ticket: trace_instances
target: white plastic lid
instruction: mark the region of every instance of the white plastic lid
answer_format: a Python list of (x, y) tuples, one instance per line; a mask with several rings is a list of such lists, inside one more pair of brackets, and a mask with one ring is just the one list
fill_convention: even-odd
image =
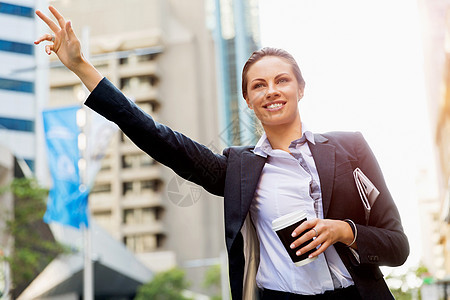
[(307, 218), (307, 214), (305, 210), (300, 210), (285, 215), (278, 218), (272, 221), (272, 228), (275, 232), (279, 230), (295, 223), (305, 218)]

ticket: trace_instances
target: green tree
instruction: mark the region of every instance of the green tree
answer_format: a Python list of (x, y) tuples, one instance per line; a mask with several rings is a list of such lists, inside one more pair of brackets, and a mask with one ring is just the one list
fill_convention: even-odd
[(149, 299), (160, 300), (188, 300), (190, 299), (183, 296), (183, 290), (187, 289), (190, 284), (186, 281), (185, 276), (185, 271), (175, 268), (170, 270), (156, 274), (154, 278), (149, 282), (139, 287), (135, 300), (145, 300)]
[(221, 290), (221, 269), (220, 265), (216, 265), (212, 266), (207, 270), (203, 284), (204, 287), (208, 289), (213, 290), (217, 293), (211, 297), (211, 300), (221, 300), (222, 298), (220, 294)]
[(429, 273), (426, 267), (422, 265), (418, 265), (420, 266), (410, 268), (400, 273), (393, 272), (387, 276), (386, 275), (386, 280), (395, 299), (400, 300), (408, 300), (413, 299), (413, 294), (415, 294), (418, 299), (421, 299), (420, 287), (423, 282), (423, 278)]
[(48, 191), (37, 184), (36, 180), (25, 178), (15, 178), (9, 186), (2, 188), (1, 193), (10, 191), (14, 198), (14, 211), (5, 213), (11, 217), (5, 216), (6, 222), (6, 234), (12, 237), (14, 242), (13, 249), (11, 256), (5, 258), (9, 263), (11, 270), (13, 284), (12, 297), (16, 298), (31, 281), (47, 266), (49, 262), (59, 254), (65, 252), (65, 248), (60, 244), (56, 242), (47, 225), (43, 222), (43, 218), (46, 208), (46, 200)]
[(398, 289), (391, 289), (391, 291), (394, 297), (394, 299), (399, 300), (410, 300), (412, 299), (412, 295), (410, 291), (402, 291), (402, 289), (400, 288)]

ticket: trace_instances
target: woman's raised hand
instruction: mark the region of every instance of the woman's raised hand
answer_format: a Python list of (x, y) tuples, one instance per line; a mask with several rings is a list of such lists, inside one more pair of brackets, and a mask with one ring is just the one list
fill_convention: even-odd
[(57, 9), (50, 5), (49, 9), (59, 24), (57, 24), (38, 9), (35, 13), (46, 23), (53, 33), (54, 34), (45, 34), (34, 42), (37, 45), (44, 41), (52, 42), (52, 44), (46, 44), (45, 49), (46, 53), (50, 55), (52, 51), (57, 55), (60, 60), (65, 66), (76, 74), (90, 91), (92, 91), (102, 79), (103, 77), (83, 56), (81, 49), (81, 44), (74, 32), (70, 21), (66, 21), (64, 17), (59, 13)]
[(44, 41), (54, 42), (45, 46), (46, 53), (50, 55), (53, 50), (62, 63), (71, 70), (74, 70), (78, 64), (82, 63), (83, 59), (80, 42), (76, 36), (71, 25), (71, 21), (66, 21), (63, 16), (59, 13), (57, 9), (50, 5), (49, 9), (59, 24), (57, 24), (38, 9), (36, 13), (48, 26), (53, 32), (53, 34), (45, 34), (34, 42), (37, 45)]

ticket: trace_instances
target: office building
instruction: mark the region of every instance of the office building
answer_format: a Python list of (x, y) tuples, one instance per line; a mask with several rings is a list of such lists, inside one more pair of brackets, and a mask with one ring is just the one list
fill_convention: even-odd
[[(37, 26), (34, 16), (35, 7), (42, 1), (30, 0), (9, 0), (0, 2), (0, 139), (0, 187), (4, 188), (9, 185), (15, 176), (15, 164), (19, 164), (23, 172), (28, 176), (35, 175), (40, 180), (44, 179), (46, 166), (43, 136), (40, 113), (46, 98), (46, 70), (42, 68), (45, 58), (36, 51), (33, 43), (41, 27)], [(10, 257), (14, 240), (5, 232), (6, 222), (14, 211), (14, 200), (11, 193), (5, 192), (0, 195), (0, 201), (2, 217), (0, 224), (1, 231), (0, 256), (5, 257)], [(0, 265), (0, 293), (7, 294), (11, 288), (11, 281), (8, 263), (4, 259)]]
[(258, 1), (254, 0), (239, 1), (235, 0), (214, 0), (210, 1), (211, 5), (209, 22), (214, 34), (216, 49), (217, 77), (220, 83), (218, 86), (218, 98), (221, 111), (220, 120), (221, 129), (220, 134), (221, 141), (225, 146), (255, 144), (259, 137), (256, 128), (255, 118), (252, 112), (248, 109), (247, 105), (242, 96), (241, 79), (242, 68), (252, 52), (260, 48), (259, 20), (258, 9)]
[(36, 26), (34, 15), (35, 6), (41, 1), (29, 0), (11, 0), (7, 1), (0, 1), (0, 66), (0, 123), (0, 144), (8, 148), (18, 159), (23, 159), (32, 171), (37, 171), (36, 176), (43, 177), (42, 169), (45, 165), (43, 142), (41, 130), (40, 112), (44, 104), (45, 94), (45, 89), (40, 88), (46, 80), (46, 72), (39, 67), (43, 63), (42, 55), (36, 52), (33, 42), (36, 38), (40, 27)]
[[(251, 128), (242, 135), (234, 135), (242, 129), (239, 117), (246, 117), (238, 107), (245, 102), (240, 95), (240, 74), (243, 63), (258, 44), (257, 8), (256, 1), (223, 1), (219, 8), (211, 1), (154, 0), (150, 1), (123, 1), (113, 0), (79, 1), (58, 0), (50, 2), (72, 21), (75, 31), (83, 43), (92, 63), (110, 80), (156, 120), (208, 146), (215, 152), (221, 152), (222, 147), (231, 143), (250, 142), (256, 140)], [(187, 182), (142, 152), (125, 136), (119, 131), (112, 139), (90, 196), (89, 203), (92, 215), (113, 237), (122, 242), (131, 250), (153, 271), (165, 270), (175, 264), (186, 269), (188, 278), (193, 284), (193, 290), (199, 290), (206, 271), (212, 264), (219, 263), (219, 255), (225, 251), (223, 227), (223, 199), (211, 195), (197, 186)], [(85, 100), (87, 93), (77, 78), (53, 58), (49, 78), (51, 88), (48, 106), (53, 107), (69, 105)], [(218, 23), (234, 27), (235, 34), (221, 30)], [(233, 21), (231, 12), (226, 10), (232, 9), (240, 14), (239, 22)]]
[[(208, 144), (215, 140), (218, 129), (216, 122), (218, 112), (215, 100), (215, 78), (213, 42), (204, 24), (205, 15), (202, 1), (117, 1), (103, 0), (94, 2), (84, 1), (51, 1), (63, 14), (72, 20), (75, 31), (88, 49), (91, 62), (111, 81), (157, 121), (168, 125), (202, 143)], [(202, 190), (183, 181), (170, 170), (155, 161), (140, 150), (119, 131), (112, 139), (89, 199), (89, 204), (92, 215), (113, 237), (122, 242), (148, 267), (154, 272), (170, 268), (176, 264), (183, 267), (188, 261), (218, 257), (223, 247), (222, 203)], [(50, 80), (50, 106), (65, 106), (83, 101), (87, 94), (77, 78), (56, 61), (51, 63)], [(189, 280), (201, 283), (206, 266), (187, 269)]]
[(450, 2), (445, 0), (433, 1), (421, 0), (418, 5), (422, 14), (424, 29), (423, 35), (424, 45), (424, 53), (425, 79), (431, 119), (432, 134), (435, 144), (435, 150), (437, 165), (437, 183), (439, 188), (438, 209), (434, 219), (438, 223), (434, 232), (429, 234), (434, 234), (432, 249), (437, 249), (432, 254), (435, 258), (435, 264), (430, 269), (438, 269), (437, 274), (433, 274), (445, 284), (448, 284), (448, 279), (450, 275), (450, 156), (450, 35)]

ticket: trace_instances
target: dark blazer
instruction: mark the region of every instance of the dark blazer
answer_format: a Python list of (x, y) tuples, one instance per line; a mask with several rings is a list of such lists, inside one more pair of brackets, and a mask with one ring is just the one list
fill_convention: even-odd
[[(353, 279), (362, 299), (393, 299), (379, 268), (380, 265), (397, 266), (404, 263), (409, 253), (408, 241), (401, 224), (399, 213), (387, 188), (379, 166), (371, 150), (360, 133), (333, 132), (315, 135), (315, 144), (309, 144), (318, 172), (321, 185), (324, 216), (329, 219), (352, 219), (357, 225), (357, 241), (360, 264), (347, 247), (341, 243), (336, 243), (335, 247), (337, 251)], [(202, 186), (211, 193), (224, 197), (225, 235), (229, 261), (229, 271), (231, 290), (234, 299), (247, 299), (249, 294), (244, 289), (244, 282), (254, 282), (255, 270), (249, 271), (250, 262), (257, 266), (258, 253), (254, 253), (256, 258), (250, 258), (244, 253), (244, 249), (251, 249), (243, 229), (261, 172), (266, 159), (252, 153), (253, 147), (231, 147), (224, 150), (223, 155), (213, 153), (208, 148), (169, 128), (156, 122), (130, 101), (104, 77), (90, 95), (85, 104), (115, 123), (128, 135), (135, 144), (158, 161), (171, 168), (180, 176)], [(356, 167), (360, 168), (379, 190), (380, 194), (372, 209), (368, 226), (365, 225), (364, 211), (354, 181), (352, 172)]]

